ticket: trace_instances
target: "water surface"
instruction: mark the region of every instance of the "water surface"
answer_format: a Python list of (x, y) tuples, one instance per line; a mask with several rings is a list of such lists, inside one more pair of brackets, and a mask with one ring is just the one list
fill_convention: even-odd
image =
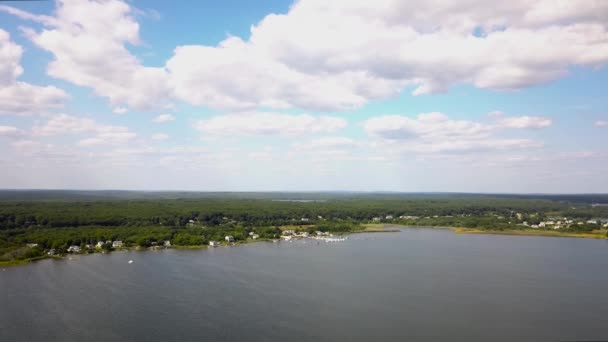
[(375, 340), (448, 341), (539, 341), (608, 340), (608, 241), (564, 238), (453, 234), (447, 230), (416, 228), (394, 233), (353, 234), (343, 243), (318, 243), (311, 240), (288, 243), (261, 243), (202, 250), (137, 251), (77, 256), (72, 260), (48, 260), (0, 271), (0, 341), (74, 341), (78, 340), (115, 341), (219, 340), (224, 341), (364, 341)]

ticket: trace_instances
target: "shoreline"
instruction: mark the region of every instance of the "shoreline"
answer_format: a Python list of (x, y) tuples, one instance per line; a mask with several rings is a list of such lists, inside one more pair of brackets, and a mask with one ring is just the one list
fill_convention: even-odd
[[(376, 223), (362, 224), (363, 229), (340, 233), (336, 235), (345, 235), (365, 233), (391, 233), (400, 232), (399, 228), (415, 229), (419, 228), (451, 230), (455, 234), (477, 234), (498, 235), (521, 236), (554, 237), (594, 239), (601, 240), (608, 240), (608, 236), (604, 232), (592, 233), (561, 232), (557, 231), (539, 230), (532, 230), (528, 229), (524, 230), (493, 230), (473, 228), (438, 226), (417, 226), (398, 224)], [(0, 261), (0, 267), (14, 267), (24, 265), (41, 260), (50, 259), (63, 259), (69, 257), (70, 253), (65, 255), (47, 255), (29, 259), (20, 260)], [(184, 250), (199, 250), (213, 248), (207, 245), (192, 245), (190, 246), (173, 246), (169, 249)], [(222, 247), (262, 242), (271, 242), (280, 240), (264, 239), (256, 239), (254, 240), (240, 241), (226, 245), (222, 245)], [(113, 252), (128, 251), (143, 251), (156, 250), (159, 248), (142, 248), (137, 246), (123, 248)], [(99, 252), (91, 253), (79, 253), (79, 255), (95, 254)]]
[[(186, 246), (173, 246), (166, 248), (151, 247), (143, 248), (139, 246), (125, 247), (112, 251), (109, 253), (116, 252), (139, 251), (148, 251), (165, 249), (188, 250), (198, 250), (216, 248), (208, 245), (188, 245)], [(20, 266), (47, 259), (64, 259), (69, 257), (73, 254), (67, 254), (63, 255), (46, 255), (29, 259), (4, 261), (0, 261), (0, 267), (13, 267)], [(372, 227), (370, 228), (365, 227), (364, 229), (355, 231), (335, 233), (334, 234), (339, 236), (357, 233), (370, 233), (393, 232), (400, 232), (396, 229), (388, 229)], [(243, 241), (239, 241), (227, 244), (223, 244), (218, 247), (231, 247), (241, 245), (264, 242), (277, 242), (281, 239), (271, 239), (261, 238), (259, 239), (250, 239)], [(85, 256), (89, 254), (98, 254), (103, 252), (97, 250), (92, 252), (74, 254)]]
[(522, 236), (556, 237), (576, 238), (591, 239), (608, 240), (608, 236), (606, 232), (588, 233), (569, 232), (552, 230), (526, 229), (518, 230), (514, 229), (500, 230), (496, 230), (473, 228), (456, 227), (436, 226), (416, 226), (397, 224), (373, 224), (379, 226), (383, 225), (414, 229), (419, 228), (442, 229), (447, 229), (451, 230), (456, 234), (478, 234), (499, 235)]
[(571, 238), (596, 239), (601, 240), (608, 240), (608, 236), (604, 233), (587, 233), (565, 232), (542, 230), (506, 230), (498, 231), (470, 228), (451, 228), (455, 234), (480, 234), (499, 235), (522, 236), (554, 237)]

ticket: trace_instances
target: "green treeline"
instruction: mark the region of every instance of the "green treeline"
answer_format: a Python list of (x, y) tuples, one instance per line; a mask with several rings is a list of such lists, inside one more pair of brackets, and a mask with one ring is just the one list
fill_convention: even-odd
[[(369, 195), (341, 194), (333, 196), (325, 194), (307, 194), (299, 196), (297, 201), (274, 200), (272, 193), (257, 196), (238, 194), (215, 194), (206, 198), (99, 199), (95, 197), (55, 198), (51, 200), (21, 200), (0, 200), (0, 262), (34, 259), (45, 255), (46, 251), (54, 248), (62, 253), (70, 246), (93, 245), (100, 241), (122, 241), (127, 246), (151, 247), (170, 241), (173, 246), (193, 246), (204, 245), (211, 241), (223, 241), (225, 236), (230, 235), (237, 241), (245, 241), (254, 233), (261, 239), (274, 239), (280, 235), (282, 226), (298, 227), (311, 233), (318, 230), (338, 233), (357, 231), (362, 223), (396, 223), (414, 226), (444, 226), (500, 230), (523, 229), (522, 221), (532, 225), (558, 217), (567, 217), (581, 222), (565, 226), (561, 230), (586, 232), (598, 229), (599, 225), (586, 223), (590, 218), (608, 218), (608, 207), (531, 197), (468, 195)], [(26, 244), (39, 244), (35, 247), (27, 247)]]

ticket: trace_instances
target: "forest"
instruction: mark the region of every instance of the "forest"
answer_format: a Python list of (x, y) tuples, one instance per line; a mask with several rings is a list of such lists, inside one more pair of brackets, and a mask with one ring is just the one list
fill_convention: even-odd
[[(567, 226), (562, 230), (589, 231), (597, 229), (598, 225), (586, 223), (590, 219), (608, 217), (608, 195), (535, 196), (455, 194), (339, 193), (247, 193), (113, 192), (27, 191), (0, 191), (0, 261), (23, 260), (44, 256), (45, 251), (53, 248), (64, 253), (70, 245), (86, 246), (101, 241), (121, 240), (128, 246), (150, 247), (169, 240), (173, 246), (199, 246), (215, 240), (222, 240), (227, 235), (233, 236), (237, 242), (246, 241), (253, 231), (263, 240), (280, 237), (281, 227), (289, 226), (313, 232), (317, 230), (340, 233), (361, 230), (364, 223), (388, 223), (418, 226), (462, 227), (495, 230), (523, 229), (522, 222), (534, 224), (557, 217), (567, 217), (580, 223)], [(27, 248), (26, 244), (38, 244)]]

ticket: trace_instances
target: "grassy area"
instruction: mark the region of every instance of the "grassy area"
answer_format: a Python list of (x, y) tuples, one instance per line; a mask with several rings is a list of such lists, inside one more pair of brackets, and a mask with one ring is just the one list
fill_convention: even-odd
[(355, 231), (359, 233), (370, 232), (398, 232), (398, 230), (393, 228), (387, 228), (387, 226), (407, 227), (409, 226), (405, 226), (394, 224), (390, 224), (390, 225), (379, 223), (381, 224), (369, 223), (367, 224), (363, 224), (363, 230), (357, 231)]
[(600, 230), (587, 233), (555, 231), (533, 229), (517, 230), (487, 230), (481, 229), (459, 228), (453, 228), (453, 231), (458, 234), (484, 234), (507, 235), (534, 236), (564, 237), (584, 238), (607, 239), (606, 231)]
[(50, 258), (62, 258), (58, 256), (41, 256), (39, 257), (26, 259), (16, 260), (0, 261), (0, 267), (6, 267), (23, 265), (27, 264), (31, 262), (45, 259)]

